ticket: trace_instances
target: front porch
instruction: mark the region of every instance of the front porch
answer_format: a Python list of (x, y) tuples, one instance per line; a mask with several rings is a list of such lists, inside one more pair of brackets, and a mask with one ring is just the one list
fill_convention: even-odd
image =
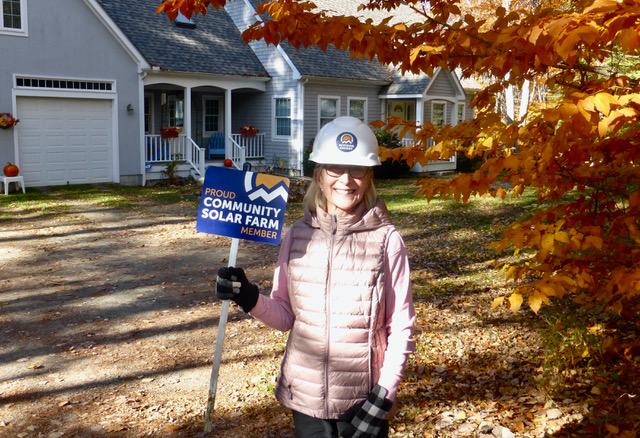
[[(427, 121), (438, 128), (446, 124), (455, 125), (460, 122), (464, 121), (464, 101), (446, 97), (440, 97), (436, 99), (426, 99), (423, 97), (419, 98), (386, 99), (386, 111), (387, 117), (394, 117), (414, 123), (419, 127)], [(417, 163), (410, 169), (413, 173), (452, 171), (457, 168), (457, 158), (455, 154), (447, 160), (436, 160), (430, 161), (424, 165)], [(402, 147), (416, 147), (416, 141), (410, 136), (400, 139)], [(429, 138), (423, 147), (432, 147), (433, 139)], [(402, 131), (399, 128), (394, 131), (398, 134)]]
[(204, 177), (206, 166), (222, 165), (225, 159), (231, 159), (235, 168), (242, 168), (246, 161), (257, 162), (265, 157), (265, 127), (258, 125), (253, 108), (265, 90), (264, 79), (230, 79), (215, 77), (188, 77), (163, 73), (149, 75), (144, 80), (144, 159), (147, 180), (165, 178), (167, 166), (171, 163), (179, 176), (191, 176), (198, 179)]

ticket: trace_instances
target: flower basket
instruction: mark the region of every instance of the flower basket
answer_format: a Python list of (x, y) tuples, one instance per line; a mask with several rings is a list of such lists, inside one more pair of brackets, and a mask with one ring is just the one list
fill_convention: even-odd
[(19, 120), (15, 118), (9, 113), (0, 113), (0, 128), (3, 129), (9, 129), (19, 122)]
[(180, 131), (176, 128), (175, 127), (172, 127), (168, 128), (162, 128), (160, 131), (160, 135), (162, 139), (174, 138), (178, 137)]
[(240, 127), (240, 132), (241, 136), (252, 137), (258, 134), (258, 130), (255, 126), (249, 125), (245, 125)]

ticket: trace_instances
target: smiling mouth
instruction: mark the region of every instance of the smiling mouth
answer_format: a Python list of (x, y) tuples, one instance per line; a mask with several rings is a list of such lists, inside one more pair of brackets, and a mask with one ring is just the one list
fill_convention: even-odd
[(336, 193), (345, 195), (346, 194), (351, 194), (355, 192), (355, 190), (351, 189), (333, 189)]

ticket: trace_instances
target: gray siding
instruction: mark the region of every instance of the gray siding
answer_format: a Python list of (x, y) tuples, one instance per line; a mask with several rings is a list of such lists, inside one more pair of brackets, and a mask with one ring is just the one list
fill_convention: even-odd
[(366, 98), (368, 110), (367, 113), (367, 123), (383, 119), (381, 100), (378, 96), (381, 89), (380, 85), (353, 84), (335, 80), (333, 84), (321, 83), (314, 83), (312, 80), (305, 84), (304, 95), (304, 143), (305, 147), (311, 146), (316, 135), (319, 129), (319, 96), (335, 96), (340, 98), (340, 109), (339, 116), (343, 116), (348, 115), (348, 98)]
[[(273, 46), (268, 46), (262, 41), (249, 43), (251, 47), (272, 79), (267, 83), (266, 92), (258, 94), (250, 93), (234, 93), (233, 106), (233, 132), (238, 132), (240, 126), (244, 124), (251, 124), (257, 127), (261, 133), (265, 133), (265, 155), (264, 164), (300, 170), (299, 155), (301, 151), (301, 146), (299, 140), (299, 132), (302, 124), (297, 112), (299, 106), (298, 81), (294, 76), (294, 72), (280, 52)], [(276, 97), (290, 97), (292, 101), (292, 134), (290, 138), (286, 139), (275, 138), (273, 131), (273, 102)], [(255, 21), (253, 9), (248, 7), (243, 0), (230, 0), (225, 7), (227, 11), (240, 30), (244, 30)]]
[(447, 96), (452, 98), (456, 96), (457, 91), (454, 85), (453, 80), (450, 73), (446, 70), (442, 70), (436, 77), (429, 89), (427, 96)]
[[(29, 0), (27, 4), (28, 10), (28, 37), (0, 35), (0, 51), (2, 58), (0, 65), (0, 112), (12, 111), (13, 74), (115, 80), (118, 94), (118, 132), (120, 173), (128, 183), (140, 177), (140, 159), (138, 101), (138, 80), (136, 64), (104, 26), (87, 7), (82, 0)], [(13, 130), (0, 130), (0, 162), (15, 161)], [(135, 109), (133, 113), (127, 113), (126, 107), (130, 103)]]

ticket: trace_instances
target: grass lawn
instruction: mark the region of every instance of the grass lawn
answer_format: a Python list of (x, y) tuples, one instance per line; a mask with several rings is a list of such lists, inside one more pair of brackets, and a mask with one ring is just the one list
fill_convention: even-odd
[(43, 188), (27, 188), (27, 194), (17, 193), (7, 196), (0, 196), (0, 220), (17, 216), (53, 214), (65, 213), (73, 203), (80, 202), (102, 208), (135, 208), (145, 205), (188, 203), (197, 204), (200, 186), (192, 184), (168, 187), (161, 186), (153, 187), (126, 186), (115, 184), (97, 184), (91, 185), (55, 186)]

